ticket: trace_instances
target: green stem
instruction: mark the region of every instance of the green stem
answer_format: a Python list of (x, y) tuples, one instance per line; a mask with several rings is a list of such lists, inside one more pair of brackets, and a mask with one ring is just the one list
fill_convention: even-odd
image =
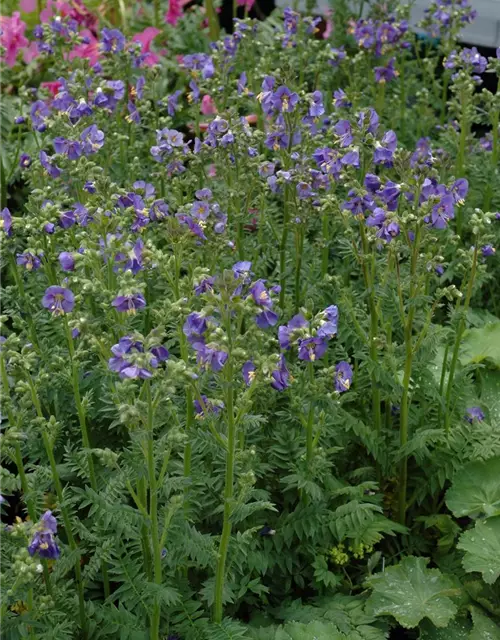
[(310, 399), (308, 416), (306, 428), (306, 459), (309, 467), (312, 460), (314, 451), (314, 436), (313, 432), (314, 424), (314, 402), (312, 396), (314, 388), (314, 363), (311, 361), (308, 362), (308, 371), (310, 386), (311, 386), (310, 391), (311, 395)]
[(478, 253), (477, 241), (474, 250), (473, 260), (467, 290), (466, 297), (457, 329), (451, 360), (446, 393), (445, 414), (445, 431), (449, 434), (451, 423), (451, 400), (455, 371), (458, 360), (459, 351), (462, 337), (466, 327), (466, 316), (472, 294), (473, 285), (476, 273)]
[[(72, 551), (78, 550), (78, 546), (73, 535), (69, 514), (64, 502), (63, 491), (57, 468), (56, 462), (53, 451), (53, 444), (50, 440), (45, 428), (42, 428), (42, 438), (45, 450), (48, 457), (55, 489), (69, 546)], [(84, 590), (79, 556), (75, 561), (75, 572), (78, 594), (80, 623), (84, 640), (87, 638), (87, 621), (85, 609)], [(45, 420), (40, 401), (33, 380), (28, 372), (26, 372), (28, 385), (29, 385), (33, 404), (35, 407), (38, 418)]]
[[(233, 376), (232, 357), (230, 352), (226, 366), (225, 377), (227, 392), (226, 402), (227, 410), (227, 446), (224, 497), (223, 526), (219, 549), (216, 573), (213, 622), (220, 623), (223, 617), (223, 603), (226, 561), (232, 526), (230, 520), (234, 487), (234, 475), (237, 432), (237, 424), (234, 418), (233, 395)], [(230, 318), (228, 322), (228, 336), (230, 345)]]
[(497, 109), (494, 109), (491, 117), (492, 133), (491, 171), (491, 177), (487, 185), (484, 197), (483, 210), (485, 211), (489, 211), (491, 204), (493, 193), (493, 189), (495, 174), (498, 168), (499, 137), (499, 120), (500, 114)]
[[(369, 253), (368, 241), (365, 233), (364, 222), (360, 226), (360, 231), (363, 251), (362, 262), (362, 266), (365, 283), (369, 296), (370, 326), (369, 342), (370, 350), (370, 358), (372, 361), (372, 365), (376, 365), (378, 361), (377, 343), (378, 329), (378, 316), (375, 298), (373, 272), (371, 275), (366, 263)], [(372, 372), (371, 378), (372, 388), (372, 414), (375, 431), (380, 435), (381, 429), (381, 400), (379, 387), (375, 372)]]
[(294, 292), (295, 296), (295, 312), (298, 313), (301, 301), (301, 280), (302, 258), (304, 242), (304, 230), (301, 224), (297, 226), (297, 242), (296, 240), (297, 248), (297, 253), (295, 261), (295, 288)]
[(327, 275), (328, 271), (329, 253), (329, 221), (327, 212), (325, 212), (322, 217), (322, 238), (323, 242), (322, 251), (321, 274), (323, 279)]
[[(146, 393), (146, 397), (148, 409), (147, 414), (147, 462), (149, 489), (149, 513), (151, 521), (151, 544), (153, 552), (154, 578), (155, 584), (161, 584), (162, 580), (161, 552), (160, 543), (158, 517), (158, 493), (154, 453), (154, 409), (151, 394), (151, 388), (150, 381), (145, 381)], [(151, 640), (158, 640), (160, 636), (159, 628), (160, 624), (161, 608), (159, 599), (155, 597), (151, 619), (151, 623), (150, 636)]]
[[(414, 299), (417, 293), (418, 287), (415, 281), (416, 275), (418, 254), (420, 235), (420, 229), (417, 228), (413, 244), (410, 269), (410, 290), (409, 294), (410, 306), (406, 320), (404, 333), (405, 339), (405, 363), (403, 381), (403, 390), (401, 402), (400, 425), (400, 448), (405, 447), (408, 441), (408, 435), (409, 413), (411, 404), (410, 389), (410, 384), (414, 352), (412, 342), (413, 326), (415, 311)], [(407, 504), (407, 455), (403, 454), (400, 462), (399, 477), (398, 516), (400, 524), (405, 524)]]
[[(92, 456), (86, 421), (85, 409), (81, 400), (79, 385), (79, 375), (77, 362), (75, 356), (75, 352), (73, 339), (67, 318), (64, 316), (64, 324), (71, 363), (73, 392), (79, 420), (83, 446), (86, 450), (86, 457), (89, 470), (89, 477), (92, 490), (97, 493), (97, 483)], [(101, 567), (105, 597), (110, 597), (110, 586), (106, 563), (102, 560)]]
[(210, 40), (214, 41), (218, 40), (220, 30), (218, 18), (214, 7), (213, 0), (205, 0), (205, 7), (208, 20)]
[(286, 272), (286, 252), (288, 236), (289, 220), (288, 193), (288, 187), (286, 184), (284, 190), (284, 204), (283, 225), (280, 246), (280, 257), (279, 261), (280, 269), (280, 287), (281, 287), (279, 299), (279, 304), (281, 309), (284, 310), (285, 304)]

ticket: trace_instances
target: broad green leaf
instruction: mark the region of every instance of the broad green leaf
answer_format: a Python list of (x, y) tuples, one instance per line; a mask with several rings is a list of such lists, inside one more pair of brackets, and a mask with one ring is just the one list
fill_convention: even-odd
[(405, 628), (414, 628), (425, 618), (429, 618), (436, 627), (446, 627), (457, 612), (457, 608), (449, 596), (455, 595), (456, 591), (451, 580), (437, 569), (427, 569), (429, 559), (410, 556), (401, 561), (398, 565), (390, 567), (383, 572), (373, 575), (365, 582), (374, 590), (367, 602), (367, 610), (377, 616), (386, 615), (392, 616)]
[(477, 517), (482, 514), (489, 516), (500, 514), (500, 456), (484, 461), (476, 461), (468, 464), (461, 470), (455, 474), (451, 488), (446, 492), (446, 504), (456, 517), (470, 516)]
[(496, 623), (483, 613), (476, 607), (471, 607), (471, 613), (473, 621), (473, 629), (469, 636), (469, 640), (500, 640), (500, 628)]
[(495, 366), (500, 368), (500, 321), (487, 324), (480, 328), (473, 328), (468, 330), (465, 334), (460, 353), (460, 362), (464, 365), (479, 363), (485, 360), (491, 361)]
[(458, 620), (454, 619), (449, 625), (444, 628), (437, 628), (428, 621), (424, 621), (420, 627), (420, 640), (469, 640), (469, 635), (471, 628), (471, 624), (468, 619)]
[(500, 371), (485, 370), (487, 371), (481, 371), (480, 380), (481, 378), (481, 403), (488, 411), (489, 422), (492, 426), (496, 426), (500, 425)]
[(484, 580), (487, 584), (492, 584), (496, 581), (500, 574), (500, 516), (483, 521), (478, 521), (474, 528), (463, 533), (460, 538), (457, 547), (466, 552), (462, 561), (464, 568), (467, 572), (480, 572)]

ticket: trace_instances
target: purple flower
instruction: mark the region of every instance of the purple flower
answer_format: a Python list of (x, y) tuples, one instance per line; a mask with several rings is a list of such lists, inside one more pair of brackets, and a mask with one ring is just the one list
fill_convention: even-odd
[(58, 257), (61, 266), (64, 271), (74, 271), (75, 261), (72, 253), (68, 252), (61, 252)]
[(278, 315), (270, 309), (266, 309), (258, 314), (255, 318), (256, 324), (262, 329), (266, 329), (276, 324), (278, 320)]
[(12, 236), (12, 217), (9, 209), (6, 207), (0, 211), (0, 229), (8, 236)]
[(373, 193), (377, 192), (381, 185), (380, 177), (370, 173), (366, 173), (364, 181), (364, 185), (369, 192)]
[(29, 252), (26, 252), (21, 254), (17, 254), (16, 263), (19, 265), (25, 266), (26, 270), (30, 271), (35, 270), (41, 267), (41, 262), (39, 258), (35, 255)]
[(298, 356), (300, 360), (314, 361), (322, 357), (326, 351), (327, 347), (327, 339), (317, 336), (303, 339), (299, 339), (298, 344), (299, 347)]
[(224, 403), (220, 400), (212, 401), (208, 399), (206, 395), (201, 395), (201, 403), (198, 399), (194, 400), (194, 406), (197, 417), (205, 417), (207, 413), (219, 414), (224, 408)]
[(103, 51), (108, 52), (115, 53), (119, 52), (123, 50), (125, 45), (125, 37), (119, 29), (113, 29), (103, 28), (101, 32), (102, 39), (101, 44)]
[(138, 292), (133, 294), (125, 295), (126, 296), (121, 295), (117, 296), (112, 302), (112, 306), (119, 312), (125, 312), (131, 315), (134, 315), (138, 309), (144, 308), (146, 306), (146, 302), (144, 296)]
[(42, 300), (42, 305), (49, 310), (55, 315), (63, 315), (72, 311), (75, 303), (74, 295), (70, 289), (58, 286), (49, 286), (46, 290)]
[(32, 126), (36, 131), (42, 132), (46, 130), (46, 124), (49, 117), (51, 113), (51, 109), (47, 106), (45, 102), (38, 100), (32, 104), (30, 111)]
[(311, 185), (305, 182), (299, 182), (296, 187), (297, 194), (300, 200), (306, 199), (312, 197), (314, 194)]
[(195, 295), (200, 295), (209, 292), (213, 291), (213, 287), (215, 283), (215, 278), (209, 276), (202, 280), (195, 286), (194, 291)]
[(346, 55), (344, 46), (338, 48), (332, 47), (330, 51), (330, 58), (328, 59), (328, 63), (335, 68), (339, 66), (341, 61), (345, 59)]
[(41, 150), (39, 154), (39, 159), (42, 166), (50, 177), (55, 178), (59, 177), (63, 171), (61, 169), (51, 162), (51, 160), (45, 151)]
[(247, 282), (251, 273), (251, 269), (252, 263), (249, 261), (241, 261), (233, 264), (232, 270), (236, 278), (240, 278)]
[(55, 559), (59, 557), (60, 553), (59, 547), (55, 541), (54, 536), (57, 532), (57, 522), (51, 511), (49, 510), (44, 513), (36, 527), (36, 529), (29, 544), (28, 549), (30, 556), (34, 556), (37, 552), (40, 557), (48, 559)]
[(170, 355), (168, 349), (162, 345), (150, 348), (150, 352), (154, 357), (154, 361), (153, 366), (157, 366), (157, 364), (168, 360)]
[(19, 167), (22, 169), (26, 169), (30, 167), (32, 162), (32, 159), (30, 155), (25, 153), (22, 153), (19, 160)]
[(342, 164), (347, 166), (349, 165), (359, 169), (360, 165), (359, 150), (355, 149), (350, 151), (340, 159)]
[(253, 362), (250, 360), (244, 363), (242, 369), (242, 373), (245, 384), (248, 386), (254, 381), (256, 368)]
[(69, 160), (77, 160), (81, 156), (83, 152), (82, 145), (77, 141), (73, 140), (69, 140), (62, 137), (56, 137), (53, 141), (54, 150), (58, 154), (66, 155)]
[(483, 412), (479, 406), (475, 406), (473, 407), (467, 408), (466, 413), (466, 417), (465, 415), (466, 420), (472, 424), (475, 419), (479, 422), (484, 420), (485, 416)]
[(167, 203), (162, 199), (158, 199), (153, 202), (149, 211), (149, 216), (151, 220), (156, 221), (161, 220), (169, 216), (169, 208)]
[(334, 96), (333, 103), (336, 108), (348, 108), (352, 106), (352, 102), (348, 100), (346, 93), (342, 89), (338, 89), (334, 91), (333, 96)]
[(197, 354), (197, 363), (203, 368), (210, 368), (216, 372), (220, 371), (223, 367), (228, 358), (228, 353), (224, 351), (215, 349), (208, 346), (202, 342), (197, 342), (192, 345)]
[(353, 140), (351, 125), (349, 121), (344, 119), (339, 121), (333, 128), (335, 133), (339, 138), (340, 146), (343, 148), (350, 146), (352, 144)]
[(272, 105), (277, 112), (284, 113), (288, 113), (293, 112), (299, 100), (298, 94), (289, 90), (286, 86), (280, 86), (273, 94), (271, 100)]
[(495, 255), (496, 249), (490, 244), (486, 244), (488, 245), (484, 245), (481, 249), (482, 255), (484, 257), (489, 257)]
[(101, 149), (104, 143), (104, 132), (97, 128), (97, 125), (93, 124), (82, 131), (80, 138), (83, 144), (83, 154), (88, 155), (95, 153), (100, 149)]
[(281, 349), (289, 349), (295, 338), (296, 333), (308, 326), (308, 321), (300, 314), (296, 314), (289, 322), (286, 326), (283, 325), (278, 328), (278, 338)]
[(182, 214), (176, 214), (176, 216), (179, 221), (181, 225), (187, 226), (191, 233), (196, 236), (203, 240), (208, 240), (203, 231), (203, 227), (190, 216)]
[(262, 306), (266, 308), (272, 308), (272, 300), (270, 296), (269, 292), (265, 286), (263, 280), (258, 280), (250, 287), (249, 291), (254, 301), (257, 305)]
[(456, 180), (452, 186), (450, 192), (453, 197), (455, 203), (459, 204), (463, 204), (467, 195), (469, 187), (468, 181), (464, 178), (459, 178), (461, 179)]
[(325, 338), (329, 339), (337, 334), (338, 324), (338, 316), (339, 318), (338, 307), (335, 305), (331, 305), (325, 309), (322, 314), (324, 319), (322, 319), (316, 335), (321, 338)]
[(391, 130), (384, 134), (381, 143), (376, 142), (374, 156), (373, 158), (374, 164), (380, 164), (390, 168), (393, 163), (393, 156), (397, 146), (397, 135)]
[(178, 100), (182, 94), (182, 90), (177, 90), (171, 95), (167, 97), (167, 111), (169, 116), (173, 117), (178, 109)]
[(376, 111), (372, 108), (368, 108), (367, 110), (361, 112), (359, 116), (358, 123), (358, 127), (362, 128), (366, 126), (366, 132), (375, 135), (378, 129), (379, 123), (379, 117)]
[(335, 388), (337, 392), (341, 393), (349, 390), (352, 382), (353, 374), (352, 369), (348, 363), (344, 361), (340, 361), (336, 366), (334, 380), (335, 384)]
[(206, 318), (197, 312), (193, 312), (188, 315), (183, 326), (183, 333), (191, 344), (203, 341), (203, 337), (208, 327)]
[(433, 207), (430, 218), (431, 226), (440, 230), (446, 228), (449, 220), (454, 218), (454, 200), (452, 196), (448, 194), (443, 196), (440, 202)]
[(471, 69), (474, 74), (482, 74), (486, 70), (487, 64), (487, 60), (484, 56), (480, 55), (476, 47), (469, 48), (463, 48), (460, 55), (462, 61), (465, 66)]
[(324, 114), (325, 110), (323, 102), (323, 97), (321, 91), (318, 90), (313, 92), (310, 99), (309, 116), (316, 118)]
[(208, 201), (195, 201), (192, 205), (191, 209), (191, 213), (193, 217), (199, 220), (206, 220), (210, 213), (210, 207)]
[(286, 366), (286, 362), (284, 357), (282, 354), (280, 357), (278, 368), (271, 373), (272, 382), (271, 387), (280, 392), (284, 391), (289, 385), (289, 372)]
[(390, 81), (397, 77), (398, 73), (395, 67), (395, 58), (393, 57), (388, 62), (387, 66), (378, 66), (374, 68), (375, 80), (378, 83), (385, 83)]

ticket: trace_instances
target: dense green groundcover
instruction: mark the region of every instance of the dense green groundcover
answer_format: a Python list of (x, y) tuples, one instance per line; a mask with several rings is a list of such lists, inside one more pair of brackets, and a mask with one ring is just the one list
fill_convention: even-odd
[(408, 28), (406, 8), (365, 3), (363, 11), (336, 1), (330, 29), (321, 37), (318, 20), (287, 9), (262, 22), (237, 19), (233, 33), (209, 43), (216, 30), (212, 2), (207, 2), (208, 27), (200, 8), (160, 25), (161, 6), (105, 4), (94, 19), (95, 5), (56, 3), (34, 31), (36, 57), (25, 65), (17, 54), (26, 48), (19, 15), (2, 19), (3, 74), (0, 237), (2, 244), (2, 447), (1, 638), (225, 640), (381, 640), (385, 638), (499, 640), (500, 634), (500, 267), (494, 251), (500, 235), (499, 50), (488, 57), (456, 44), (461, 28), (475, 17), (465, 0), (435, 0), (421, 28), (430, 36), (420, 41)]

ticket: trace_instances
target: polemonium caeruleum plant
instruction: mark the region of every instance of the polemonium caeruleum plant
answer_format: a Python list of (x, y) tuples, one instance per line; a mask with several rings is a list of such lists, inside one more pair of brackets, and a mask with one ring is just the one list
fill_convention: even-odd
[[(5, 128), (1, 214), (3, 327), (0, 359), (3, 394), (2, 491), (6, 527), (2, 532), (2, 625), (7, 638), (383, 638), (395, 624), (432, 636), (437, 628), (479, 636), (497, 629), (499, 412), (497, 265), (499, 85), (482, 87), (483, 79), (498, 77), (500, 59), (456, 44), (460, 28), (475, 17), (466, 2), (433, 3), (422, 25), (436, 41), (417, 41), (408, 28), (406, 9), (373, 6), (365, 17), (335, 22), (331, 39), (317, 38), (319, 21), (290, 9), (262, 24), (236, 19), (233, 33), (175, 59), (160, 53), (121, 25), (95, 27), (92, 40), (81, 21), (63, 12), (36, 29), (37, 62), (51, 80), (40, 87), (20, 88), (31, 69), (12, 66), (11, 118)], [(8, 22), (11, 51), (24, 45)]]

